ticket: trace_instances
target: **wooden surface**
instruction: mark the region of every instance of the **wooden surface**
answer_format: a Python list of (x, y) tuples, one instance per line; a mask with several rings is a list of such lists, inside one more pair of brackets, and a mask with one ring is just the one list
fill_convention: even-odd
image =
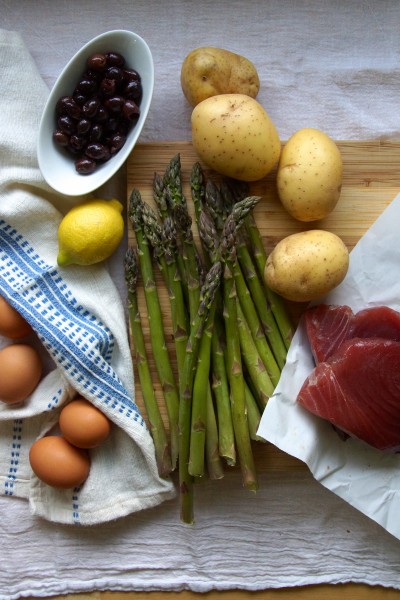
[[(343, 186), (340, 199), (334, 211), (325, 219), (312, 224), (299, 222), (289, 216), (280, 203), (275, 190), (275, 170), (266, 178), (251, 185), (250, 192), (263, 197), (254, 210), (254, 212), (267, 252), (271, 251), (278, 241), (287, 235), (314, 227), (329, 230), (339, 235), (351, 250), (360, 238), (386, 207), (400, 191), (400, 142), (345, 142), (338, 142), (344, 162)], [(193, 212), (190, 199), (190, 189), (189, 185), (191, 168), (198, 159), (189, 141), (170, 143), (150, 143), (139, 145), (135, 148), (127, 162), (127, 189), (128, 197), (133, 188), (139, 189), (144, 200), (154, 206), (152, 187), (155, 172), (163, 175), (171, 158), (180, 153), (184, 191), (193, 217)], [(255, 447), (258, 470), (265, 468), (276, 470), (304, 469), (303, 464), (270, 445), (266, 450), (263, 444), (262, 449)], [(172, 356), (174, 355), (171, 324), (169, 317), (169, 300), (160, 275), (156, 270), (156, 276), (163, 313), (166, 334)], [(162, 396), (151, 354), (143, 291), (139, 286), (139, 298), (150, 365), (157, 397), (162, 406)], [(288, 308), (295, 323), (304, 307), (302, 304), (288, 303)], [(128, 243), (135, 243), (134, 233), (128, 222)], [(137, 399), (139, 406), (143, 409), (140, 389), (137, 389)], [(206, 176), (218, 179), (212, 172), (204, 168)], [(196, 239), (196, 226), (192, 227)], [(265, 459), (260, 460), (260, 452)]]
[[(275, 171), (263, 180), (251, 185), (251, 193), (264, 197), (254, 210), (267, 252), (282, 238), (290, 234), (313, 227), (327, 229), (339, 235), (351, 250), (363, 234), (400, 191), (400, 143), (378, 142), (345, 142), (338, 142), (344, 162), (344, 175), (342, 193), (337, 207), (327, 218), (311, 225), (298, 222), (288, 216), (280, 204), (275, 191)], [(144, 200), (153, 205), (152, 194), (152, 184), (154, 173), (163, 174), (174, 154), (180, 153), (185, 193), (190, 205), (189, 180), (191, 167), (197, 159), (190, 143), (143, 144), (136, 147), (128, 161), (127, 168), (127, 188), (128, 195), (134, 187), (139, 189)], [(328, 585), (248, 592), (243, 591), (213, 592), (203, 595), (206, 600), (249, 600), (253, 598), (269, 600), (311, 600), (315, 599), (326, 600), (345, 599), (360, 600), (392, 600), (400, 598), (400, 591), (356, 584)], [(307, 468), (299, 461), (272, 446), (255, 445), (256, 466), (258, 470), (292, 471)], [(88, 595), (76, 595), (76, 600), (86, 598), (93, 600), (125, 600), (130, 597), (135, 600), (166, 600), (172, 598), (183, 600), (193, 599), (197, 594), (189, 592), (173, 593), (154, 592), (150, 593), (127, 593), (96, 592)], [(172, 348), (172, 333), (169, 321), (169, 300), (159, 277), (158, 281), (167, 335)], [(304, 307), (300, 305), (287, 305), (295, 322)], [(156, 394), (161, 397), (154, 366), (150, 355), (150, 366), (154, 375)], [(141, 295), (141, 306), (146, 333), (145, 304)], [(129, 227), (128, 241), (134, 244), (134, 234)], [(141, 404), (140, 389), (137, 389), (137, 401)], [(206, 176), (213, 176), (206, 168)], [(146, 338), (149, 352), (150, 348), (147, 334)]]
[[(232, 590), (221, 592), (211, 592), (203, 594), (186, 591), (179, 592), (95, 592), (53, 597), (53, 600), (337, 600), (399, 600), (400, 592), (389, 588), (374, 586), (368, 586), (360, 584), (343, 584), (338, 585), (321, 585), (292, 588), (284, 588), (257, 592), (237, 591)], [(36, 600), (31, 597), (26, 600)]]

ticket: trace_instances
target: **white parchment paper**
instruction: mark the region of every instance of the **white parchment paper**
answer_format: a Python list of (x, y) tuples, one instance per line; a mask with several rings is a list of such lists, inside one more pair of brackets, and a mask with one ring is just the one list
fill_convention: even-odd
[[(281, 449), (305, 462), (309, 467), (316, 480), (382, 526), (400, 540), (400, 454), (386, 454), (354, 439), (341, 440), (329, 423), (311, 414), (296, 403), (297, 395), (304, 381), (313, 368), (314, 364), (304, 326), (301, 322), (293, 340), (279, 384), (263, 415), (258, 432), (261, 436)], [(330, 304), (349, 305), (355, 312), (363, 308), (376, 305), (386, 305), (400, 311), (400, 250), (399, 235), (400, 213), (400, 193), (386, 209), (360, 240), (350, 254), (350, 265), (348, 273), (343, 283), (321, 301)]]

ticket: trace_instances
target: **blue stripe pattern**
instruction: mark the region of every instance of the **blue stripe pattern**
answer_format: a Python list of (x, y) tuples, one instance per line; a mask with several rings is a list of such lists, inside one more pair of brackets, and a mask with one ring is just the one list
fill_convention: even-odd
[[(111, 362), (115, 341), (111, 331), (91, 312), (79, 304), (58, 270), (44, 261), (24, 237), (5, 221), (0, 218), (0, 292), (15, 309), (32, 325), (40, 340), (55, 362), (63, 371), (68, 380), (79, 389), (89, 398), (95, 398), (113, 410), (145, 427), (145, 423), (136, 405), (113, 368)], [(14, 422), (14, 428), (10, 464), (5, 493), (12, 496), (18, 465), (18, 450), (22, 428), (22, 419)], [(79, 524), (78, 495), (79, 489), (75, 489), (72, 503), (73, 521)], [(44, 410), (52, 410), (57, 406), (62, 390), (58, 390), (52, 398), (47, 399)]]

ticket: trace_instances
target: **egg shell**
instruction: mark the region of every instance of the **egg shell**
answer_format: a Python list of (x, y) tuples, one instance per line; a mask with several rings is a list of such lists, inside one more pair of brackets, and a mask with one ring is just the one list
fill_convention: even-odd
[(17, 310), (10, 305), (4, 297), (0, 296), (0, 334), (10, 339), (20, 339), (32, 333), (32, 327), (22, 316)]
[(0, 353), (0, 401), (11, 404), (23, 402), (34, 390), (37, 386), (41, 378), (42, 372), (42, 365), (40, 357), (37, 351), (28, 344), (17, 343), (6, 346)]
[(82, 484), (88, 477), (90, 469), (90, 458), (87, 451), (76, 447), (71, 444), (62, 436), (50, 435), (35, 441), (30, 450), (29, 458), (32, 469), (38, 478), (48, 485), (56, 488), (67, 489), (75, 487)]
[(103, 443), (110, 433), (111, 427), (111, 423), (107, 417), (95, 406), (85, 399), (81, 398), (77, 398), (65, 406), (60, 413), (59, 422), (60, 431), (69, 442), (80, 448), (93, 448)]

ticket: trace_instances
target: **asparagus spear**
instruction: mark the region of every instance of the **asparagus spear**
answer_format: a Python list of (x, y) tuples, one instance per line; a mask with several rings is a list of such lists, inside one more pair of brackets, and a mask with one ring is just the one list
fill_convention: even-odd
[(179, 395), (179, 391), (175, 380), (165, 339), (163, 320), (155, 279), (150, 249), (143, 231), (143, 201), (138, 190), (134, 189), (131, 194), (129, 200), (128, 212), (136, 237), (138, 248), (139, 265), (143, 282), (148, 315), (150, 336), (156, 368), (163, 391), (169, 420), (172, 468), (175, 468), (177, 462), (179, 442), (178, 437)]
[[(289, 348), (294, 332), (289, 316), (282, 298), (270, 289), (266, 284), (264, 275), (264, 271), (267, 257), (263, 242), (254, 215), (249, 213), (245, 225), (250, 241), (252, 255), (256, 264), (259, 276), (263, 284), (269, 305), (274, 316), (287, 350)], [(231, 192), (234, 203), (248, 195), (248, 183), (225, 178), (224, 182), (227, 193)]]
[(170, 207), (169, 207), (165, 184), (163, 178), (157, 173), (155, 173), (153, 179), (153, 197), (155, 201), (158, 211), (161, 220), (168, 216)]
[(224, 297), (224, 315), (226, 335), (226, 360), (229, 377), (233, 422), (238, 454), (242, 472), (243, 482), (246, 488), (255, 491), (258, 486), (247, 419), (247, 412), (245, 398), (245, 386), (242, 365), (242, 361), (237, 322), (237, 305), (236, 284), (233, 272), (233, 267), (237, 263), (236, 252), (236, 232), (242, 225), (248, 213), (258, 201), (259, 197), (248, 197), (236, 205), (227, 219), (223, 229), (220, 246), (221, 255), (225, 261), (223, 293)]
[(199, 256), (194, 242), (192, 230), (192, 220), (185, 206), (177, 204), (173, 209), (173, 217), (176, 228), (182, 241), (182, 252), (186, 278), (188, 293), (189, 311), (192, 319), (196, 313), (199, 301), (200, 289), (201, 286), (199, 269), (201, 265), (201, 260)]
[(244, 486), (249, 490), (256, 491), (258, 485), (247, 420), (245, 398), (245, 387), (241, 359), (240, 346), (237, 331), (236, 296), (234, 278), (227, 263), (224, 270), (224, 316), (227, 342), (226, 351), (226, 360), (230, 386), (231, 405), (232, 417), (238, 454), (241, 468)]
[(257, 398), (259, 406), (263, 410), (274, 390), (274, 385), (273, 385), (263, 362), (261, 359), (258, 351), (243, 313), (240, 302), (237, 301), (238, 328), (241, 351), (242, 356), (254, 388), (257, 392)]
[(139, 271), (137, 252), (137, 248), (128, 248), (124, 259), (125, 277), (128, 293), (128, 306), (135, 360), (137, 366), (140, 384), (145, 408), (148, 418), (150, 432), (154, 441), (156, 460), (159, 472), (161, 476), (166, 476), (171, 472), (172, 468), (170, 450), (166, 432), (155, 394), (148, 362), (137, 296), (137, 283)]
[(255, 260), (259, 275), (264, 285), (268, 301), (277, 323), (284, 343), (288, 350), (294, 334), (294, 330), (282, 298), (268, 287), (265, 281), (264, 273), (267, 256), (257, 224), (253, 216), (250, 214), (246, 227), (250, 240), (253, 255)]
[(205, 471), (204, 461), (205, 453), (207, 414), (207, 397), (211, 392), (211, 387), (209, 377), (210, 371), (211, 341), (213, 333), (216, 303), (213, 302), (205, 325), (200, 343), (198, 358), (196, 366), (196, 372), (194, 378), (192, 401), (191, 431), (190, 442), (189, 471), (191, 475), (198, 477), (203, 476)]
[(182, 205), (186, 205), (186, 200), (183, 192), (181, 172), (181, 164), (180, 155), (178, 152), (171, 160), (164, 176), (164, 184), (168, 191), (170, 195), (171, 206), (174, 206), (178, 204)]
[(257, 433), (261, 418), (261, 413), (258, 406), (253, 394), (247, 383), (245, 381), (245, 394), (247, 413), (247, 420), (248, 422), (250, 439), (254, 441), (258, 441), (265, 442), (264, 439), (257, 435)]
[(270, 307), (264, 285), (262, 284), (250, 253), (247, 247), (244, 235), (240, 232), (237, 241), (237, 252), (239, 263), (242, 269), (251, 297), (253, 300), (264, 330), (277, 364), (281, 370), (284, 366), (286, 361), (287, 349), (283, 341), (282, 336)]
[(212, 394), (210, 386), (207, 387), (207, 414), (206, 433), (207, 431), (206, 440), (206, 459), (209, 478), (215, 480), (223, 478), (224, 474), (221, 458), (219, 452), (219, 439), (217, 422), (213, 402)]
[[(234, 433), (231, 411), (228, 377), (226, 371), (223, 342), (224, 338), (224, 330), (222, 321), (219, 317), (223, 315), (223, 304), (219, 295), (216, 304), (216, 315), (214, 319), (214, 334), (211, 341), (212, 365), (213, 368), (212, 379), (216, 402), (218, 416), (219, 430), (219, 441), (220, 455), (226, 459), (228, 464), (232, 465), (236, 463), (236, 455)], [(204, 247), (211, 263), (219, 259), (219, 238), (213, 220), (206, 210), (202, 209), (199, 213), (198, 222), (199, 233)]]
[(180, 276), (174, 257), (173, 249), (168, 245), (168, 241), (162, 230), (166, 228), (165, 223), (172, 227), (169, 216), (164, 220), (164, 228), (160, 225), (154, 212), (149, 205), (143, 203), (142, 211), (143, 231), (148, 241), (153, 248), (154, 253), (164, 277), (165, 283), (167, 287), (171, 308), (171, 317), (173, 328), (173, 334), (176, 352), (179, 374), (181, 371), (186, 351), (186, 346), (188, 338), (189, 324), (187, 317), (185, 304)]
[(190, 182), (191, 196), (195, 211), (196, 221), (197, 223), (203, 206), (206, 190), (206, 182), (203, 170), (199, 162), (196, 162), (193, 166), (191, 171)]
[(190, 438), (192, 395), (195, 369), (202, 335), (204, 327), (221, 281), (222, 271), (222, 262), (216, 262), (207, 273), (200, 295), (200, 300), (197, 313), (192, 323), (182, 375), (180, 382), (179, 427), (179, 479), (181, 514), (181, 520), (186, 523), (193, 523), (193, 478), (189, 473), (188, 466), (190, 451)]

